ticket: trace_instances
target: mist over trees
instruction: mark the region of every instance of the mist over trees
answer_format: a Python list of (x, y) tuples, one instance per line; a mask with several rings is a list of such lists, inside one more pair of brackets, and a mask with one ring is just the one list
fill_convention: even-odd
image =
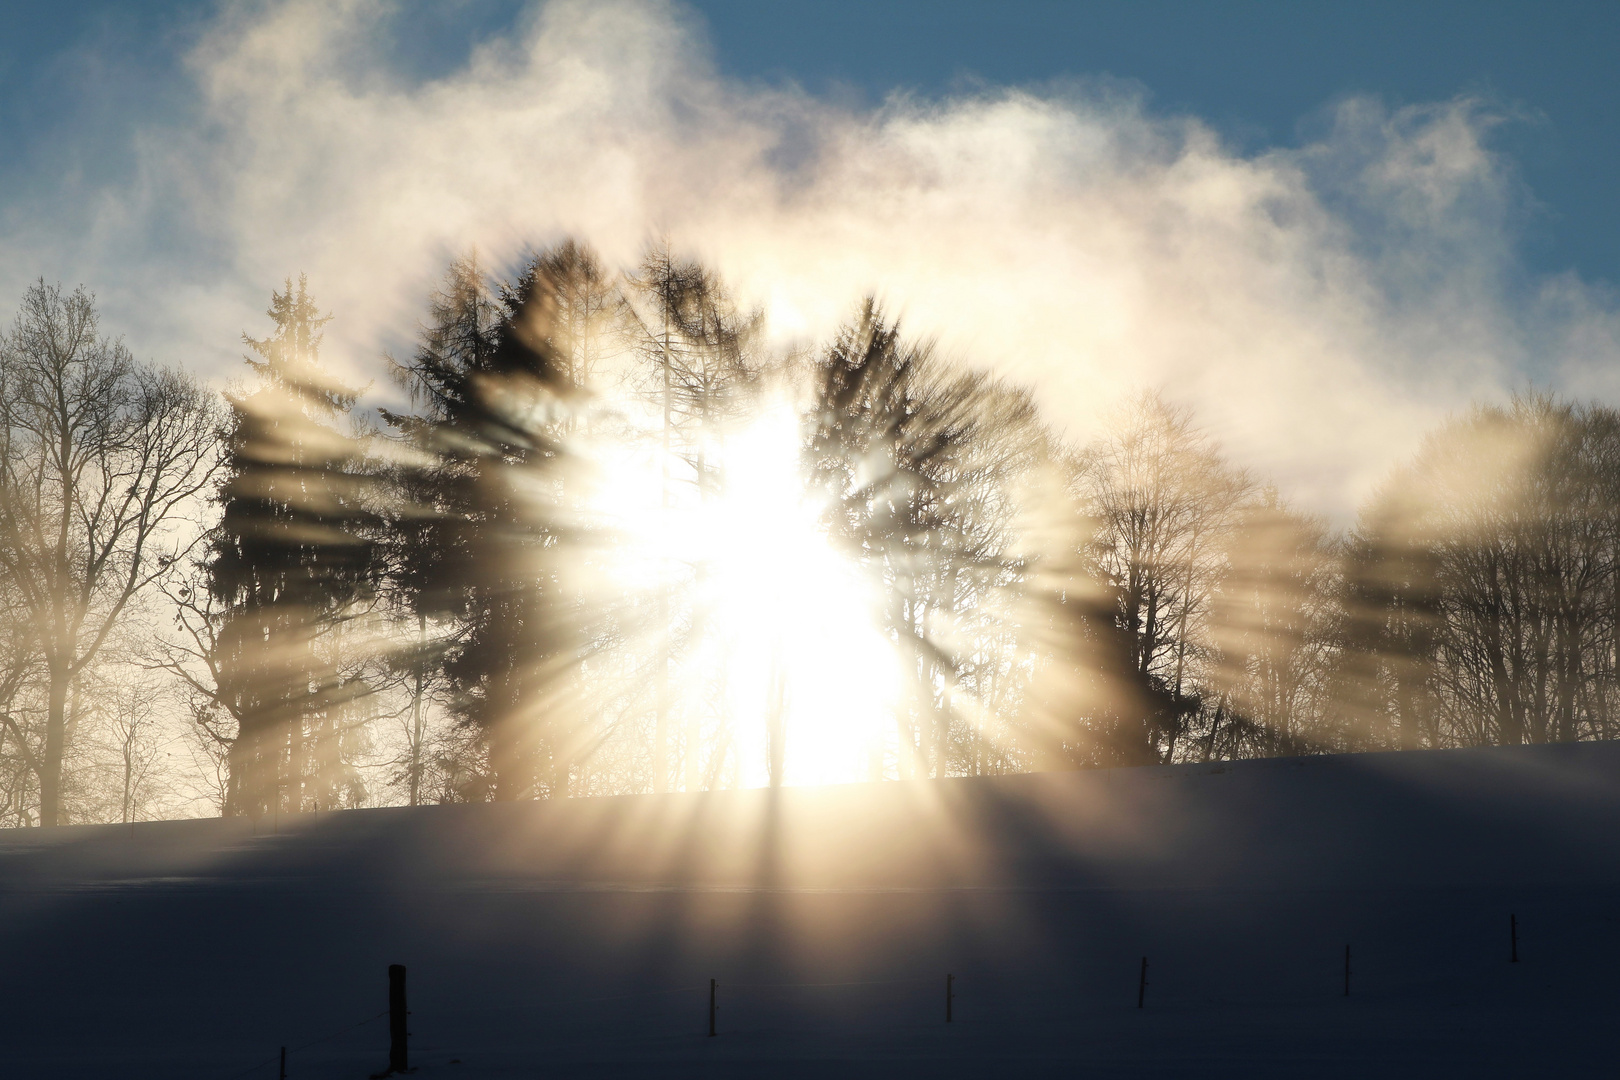
[(1525, 394), (1504, 407), (1484, 405), (1432, 432), (1411, 464), (1398, 472), (1368, 506), (1352, 539), (1350, 616), (1355, 629), (1345, 666), (1355, 665), (1360, 725), (1377, 744), (1398, 746), (1569, 741), (1613, 737), (1620, 594), (1620, 471), (1620, 414), (1606, 407), (1562, 403), (1547, 395)]
[(222, 394), (136, 357), (100, 329), (92, 296), (37, 282), (0, 345), (0, 822), (44, 825), (208, 812), (253, 816), (354, 806), (682, 790), (839, 778), (900, 779), (1313, 753), (1614, 738), (1620, 697), (1620, 412), (1530, 392), (1453, 417), (1339, 529), (1294, 507), (1265, 479), (1233, 465), (1190, 408), (1149, 391), (1123, 404), (1092, 439), (1067, 440), (1029, 391), (943, 357), (867, 298), (827, 341), (780, 349), (713, 271), (659, 244), (637, 266), (616, 270), (571, 241), (496, 274), (470, 254), (453, 260), (422, 308), (412, 350), (389, 361), (392, 406), (363, 408), (369, 388), (343, 384), (321, 354), (326, 313), (303, 277), (271, 291), (267, 328), (245, 332), (245, 373)]

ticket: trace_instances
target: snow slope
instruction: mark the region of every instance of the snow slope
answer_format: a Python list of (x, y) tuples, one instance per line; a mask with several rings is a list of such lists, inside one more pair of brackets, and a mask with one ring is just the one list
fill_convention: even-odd
[[(894, 784), (345, 812), (272, 821), (211, 820), (0, 833), (0, 1062), (7, 1077), (274, 1077), (285, 1044), (290, 1078), (363, 1078), (386, 1064), (386, 965), (409, 966), (413, 1063), (421, 1077), (1196, 1076), (1201, 1077), (1610, 1076), (1620, 970), (1620, 743), (1333, 757)], [(709, 978), (719, 980), (719, 1037), (706, 1038)], [(945, 974), (955, 976), (954, 1022), (944, 1024)], [(1509, 914), (1518, 916), (1520, 963), (1509, 963)], [(1142, 956), (1149, 959), (1145, 1009), (1135, 1007)], [(1351, 946), (1351, 995), (1342, 993), (1345, 945)]]

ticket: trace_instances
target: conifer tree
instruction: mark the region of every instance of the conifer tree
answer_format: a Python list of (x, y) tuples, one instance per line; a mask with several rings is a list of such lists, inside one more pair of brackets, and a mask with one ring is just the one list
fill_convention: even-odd
[(561, 560), (567, 558), (573, 536), (560, 507), (571, 459), (563, 437), (578, 402), (575, 353), (560, 339), (576, 325), (558, 318), (560, 303), (578, 283), (570, 274), (589, 258), (559, 260), (554, 252), (531, 259), (515, 282), (492, 294), (474, 257), (457, 259), (435, 297), (415, 356), (396, 371), (418, 407), (414, 415), (383, 414), (420, 458), (400, 478), (416, 516), (406, 523), (397, 561), (404, 601), (419, 619), (440, 619), (452, 627), (432, 659), (452, 691), (459, 719), (478, 732), (487, 755), (482, 774), (460, 792), (464, 798), (520, 799), (567, 792), (569, 737), (562, 671), (583, 645), (562, 594)]
[(353, 708), (367, 688), (345, 655), (345, 628), (375, 597), (381, 565), (371, 475), (362, 440), (341, 430), (361, 391), (334, 380), (320, 364), (321, 328), (326, 324), (302, 277), (271, 296), (272, 334), (260, 340), (244, 335), (257, 384), (250, 392), (229, 396), (233, 422), (221, 512), (206, 564), (210, 592), (224, 610), (216, 647), (220, 699), (239, 725), (231, 748), (227, 812), (256, 816), (274, 810), (316, 809), (351, 803), (359, 798), (358, 778), (347, 764), (351, 742), (359, 736)]
[[(663, 243), (648, 250), (638, 274), (628, 280), (625, 310), (638, 366), (631, 381), (633, 390), (658, 418), (657, 432), (664, 509), (668, 510), (691, 494), (700, 505), (720, 496), (726, 483), (720, 451), (728, 432), (735, 429), (757, 403), (766, 370), (760, 358), (764, 313), (739, 309), (718, 277), (699, 263), (677, 258)], [(702, 591), (709, 567), (699, 564), (671, 568), (658, 595), (651, 633), (661, 654), (653, 659), (655, 708), (652, 787), (662, 792), (677, 779), (692, 791), (720, 773), (725, 736), (715, 738), (716, 747), (704, 761), (704, 723), (723, 733), (731, 719), (724, 715), (705, 717), (693, 696), (714, 702), (720, 711), (730, 696), (723, 685), (725, 673), (682, 672), (683, 682), (719, 681), (703, 695), (686, 695), (683, 731), (677, 731), (671, 676), (681, 665), (680, 652), (700, 646), (712, 629), (704, 625), (702, 606), (679, 594)], [(780, 732), (772, 745), (781, 750)]]
[[(909, 694), (897, 717), (899, 776), (942, 775), (955, 771), (1005, 771), (1015, 763), (986, 761), (984, 723), (997, 712), (1018, 713), (1021, 690), (1004, 685), (1009, 677), (1027, 681), (1030, 664), (1017, 658), (1028, 650), (1018, 623), (1029, 598), (1020, 595), (1035, 566), (1017, 534), (1021, 488), (1046, 456), (1047, 443), (1028, 395), (975, 374), (945, 370), (927, 346), (905, 342), (871, 299), (818, 363), (805, 449), (806, 469), (825, 503), (828, 530), (876, 576), (886, 600), (885, 622), (908, 676)], [(1057, 619), (1085, 630), (1095, 611), (1075, 600)]]

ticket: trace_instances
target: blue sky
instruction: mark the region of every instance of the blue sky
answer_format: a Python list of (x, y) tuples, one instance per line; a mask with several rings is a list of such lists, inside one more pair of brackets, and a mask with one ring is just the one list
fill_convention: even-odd
[(1054, 424), (1082, 436), (1131, 392), (1159, 387), (1191, 405), (1232, 452), (1304, 504), (1342, 517), (1445, 414), (1529, 385), (1620, 403), (1620, 123), (1615, 112), (1620, 5), (1609, 3), (1227, 3), (896, 0), (886, 3), (445, 0), (439, 4), (178, 1), (30, 5), (9, 17), (0, 64), (0, 311), (35, 276), (87, 284), (136, 351), (224, 380), (240, 371), (240, 332), (259, 329), (269, 288), (302, 270), (333, 314), (329, 353), (352, 376), (376, 379), (383, 350), (405, 348), (426, 294), (450, 255), (475, 247), (496, 267), (567, 234), (584, 236), (620, 265), (660, 233), (711, 261), (748, 298), (766, 306), (780, 339), (825, 337), (864, 292), (874, 292), (950, 356), (1033, 386)]
[(1396, 105), (1475, 94), (1519, 115), (1496, 134), (1494, 143), (1515, 160), (1540, 207), (1526, 225), (1526, 258), (1536, 270), (1575, 268), (1586, 274), (1620, 281), (1620, 112), (1620, 70), (1613, 51), (1620, 38), (1620, 5), (1612, 3), (1506, 3), (1493, 0), (1330, 3), (1161, 0), (1114, 0), (1110, 2), (866, 3), (837, 0), (811, 6), (712, 0), (704, 4), (723, 67), (750, 77), (791, 77), (812, 85), (842, 81), (875, 95), (900, 85), (935, 93), (966, 77), (1015, 84), (1065, 77), (1106, 75), (1140, 82), (1157, 108), (1200, 115), (1245, 150), (1297, 142), (1319, 125), (1322, 108), (1348, 94), (1375, 94)]
[[(1272, 0), (1199, 3), (1188, 0), (882, 0), (819, 0), (812, 4), (766, 0), (697, 0), (689, 5), (704, 16), (720, 70), (744, 80), (795, 81), (816, 92), (855, 93), (875, 101), (898, 89), (934, 95), (975, 80), (1011, 85), (1103, 76), (1138, 82), (1157, 109), (1200, 116), (1243, 150), (1298, 143), (1320, 125), (1324, 108), (1348, 94), (1375, 94), (1394, 106), (1477, 94), (1510, 117), (1492, 135), (1492, 144), (1513, 160), (1529, 195), (1519, 237), (1525, 267), (1541, 273), (1573, 268), (1588, 278), (1620, 281), (1620, 75), (1620, 4), (1598, 0), (1306, 3)], [(219, 6), (211, 0), (71, 0), (18, 6), (0, 40), (0, 135), (8, 149), (0, 169), (8, 187), (52, 184), (65, 169), (116, 179), (129, 167), (130, 124), (146, 117), (184, 113), (192, 96), (181, 58)], [(473, 43), (510, 33), (530, 6), (518, 0), (446, 0), (401, 4), (388, 29), (400, 68), (429, 78), (459, 66)]]

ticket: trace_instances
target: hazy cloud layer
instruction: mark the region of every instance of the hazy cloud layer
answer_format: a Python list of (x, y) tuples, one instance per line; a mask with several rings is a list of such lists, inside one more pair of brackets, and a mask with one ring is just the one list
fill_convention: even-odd
[(715, 74), (704, 43), (677, 9), (658, 3), (552, 3), (534, 11), (520, 37), (480, 51), (454, 76), (422, 85), (399, 78), (373, 46), (379, 3), (251, 5), (227, 11), (190, 60), (199, 91), (198, 123), (143, 131), (137, 185), (7, 216), (10, 292), (36, 271), (91, 285), (142, 352), (185, 359), (212, 375), (235, 375), (238, 333), (258, 329), (270, 286), (301, 270), (336, 316), (328, 340), (360, 372), (408, 335), (447, 256), (474, 244), (495, 264), (569, 233), (589, 239), (612, 261), (630, 262), (655, 232), (708, 259), (768, 311), (782, 337), (822, 337), (866, 290), (877, 290), (912, 332), (938, 336), (947, 353), (1036, 385), (1051, 418), (1082, 434), (1125, 392), (1154, 385), (1195, 406), (1240, 460), (1271, 475), (1304, 504), (1341, 514), (1449, 408), (1532, 381), (1577, 393), (1619, 396), (1620, 321), (1615, 298), (1572, 278), (1526, 282), (1514, 255), (1514, 229), (1528, 198), (1484, 141), (1498, 116), (1466, 99), (1392, 113), (1367, 100), (1340, 104), (1319, 140), (1300, 149), (1239, 157), (1195, 119), (1162, 116), (1102, 83), (1034, 91), (987, 89), (943, 101), (897, 98), (872, 111), (853, 110), (797, 91), (731, 84)]

